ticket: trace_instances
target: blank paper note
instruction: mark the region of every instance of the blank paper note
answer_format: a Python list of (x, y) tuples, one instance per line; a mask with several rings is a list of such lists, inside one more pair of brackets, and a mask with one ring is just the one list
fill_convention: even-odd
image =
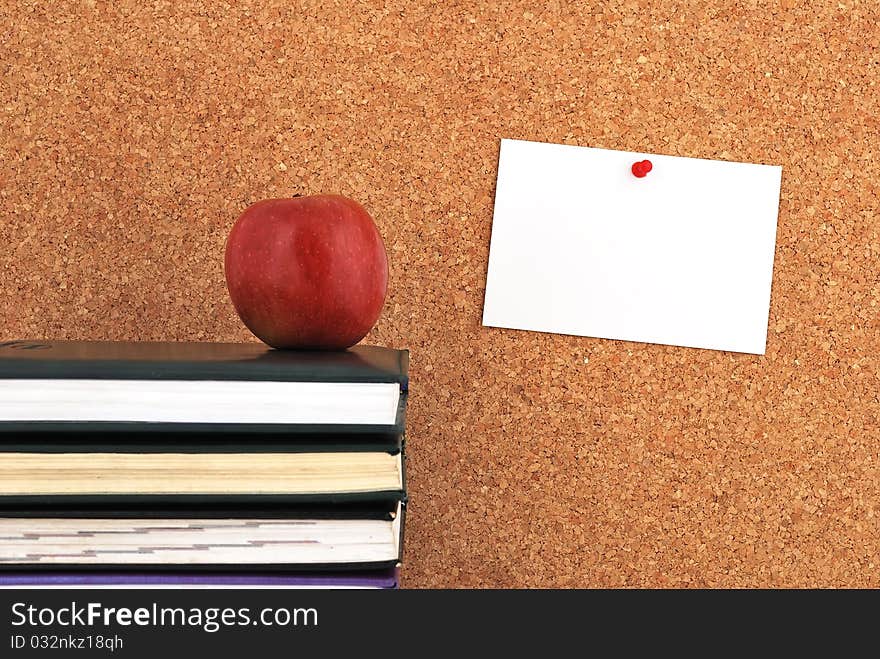
[[(506, 139), (501, 142), (483, 321), (488, 326), (761, 354), (765, 352), (781, 178), (780, 166), (678, 157)], [(649, 158), (654, 168), (642, 179), (632, 175), (632, 163)]]

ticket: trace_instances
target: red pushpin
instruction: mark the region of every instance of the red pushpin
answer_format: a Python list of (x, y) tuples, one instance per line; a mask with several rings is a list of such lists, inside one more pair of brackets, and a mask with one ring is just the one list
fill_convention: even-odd
[(645, 177), (646, 174), (652, 170), (652, 163), (648, 160), (642, 160), (644, 161), (637, 162), (633, 164), (631, 170), (634, 176), (640, 178)]

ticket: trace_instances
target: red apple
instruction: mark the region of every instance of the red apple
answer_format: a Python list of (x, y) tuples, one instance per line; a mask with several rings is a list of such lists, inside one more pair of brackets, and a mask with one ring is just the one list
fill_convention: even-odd
[(227, 239), (225, 255), (225, 274), (231, 301), (244, 324), (262, 341), (276, 348), (305, 349), (345, 349), (359, 342), (374, 326), (384, 304), (388, 274), (387, 257), (382, 239), (372, 218), (360, 204), (340, 195), (316, 195), (260, 201), (248, 207), (235, 223)]

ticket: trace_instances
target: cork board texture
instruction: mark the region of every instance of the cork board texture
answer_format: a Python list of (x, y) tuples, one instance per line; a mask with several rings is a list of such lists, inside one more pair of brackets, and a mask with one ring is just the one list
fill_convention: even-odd
[[(0, 318), (5, 338), (253, 341), (228, 302), (221, 263), (225, 238), (239, 212), (260, 198), (326, 192), (353, 196), (374, 215), (389, 252), (391, 286), (383, 316), (365, 342), (412, 349), (408, 447), (411, 499), (403, 578), (404, 587), (643, 587), (880, 586), (880, 239), (878, 235), (880, 6), (874, 1), (774, 2), (392, 2), (10, 2), (0, 4)], [(758, 356), (485, 328), (480, 325), (500, 137), (784, 165), (767, 354)]]

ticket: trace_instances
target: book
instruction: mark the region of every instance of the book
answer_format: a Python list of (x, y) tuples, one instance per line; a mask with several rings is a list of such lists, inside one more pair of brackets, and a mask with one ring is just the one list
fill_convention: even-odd
[(19, 569), (89, 567), (112, 571), (121, 567), (184, 566), (201, 570), (222, 569), (236, 571), (244, 569), (344, 566), (393, 567), (400, 559), (404, 507), (400, 502), (391, 514), (363, 517), (259, 517), (233, 518), (218, 516), (156, 518), (123, 516), (115, 517), (58, 516), (20, 517), (0, 517), (0, 571)]
[(260, 344), (124, 342), (8, 341), (0, 343), (0, 429), (4, 432), (63, 432), (87, 429), (91, 432), (309, 432), (313, 433), (398, 432), (403, 430), (407, 386), (408, 352), (364, 345), (338, 352), (280, 351)]
[(218, 572), (196, 573), (186, 572), (44, 572), (0, 573), (0, 588), (121, 588), (303, 588), (366, 589), (397, 589), (399, 581), (398, 569), (392, 568), (377, 570), (326, 572), (268, 572), (246, 573)]
[(405, 467), (402, 435), (386, 433), (355, 433), (351, 434), (313, 433), (262, 434), (232, 433), (122, 433), (107, 432), (29, 433), (0, 433), (0, 508), (94, 504), (186, 505), (194, 503), (261, 504), (276, 502), (297, 506), (322, 500), (332, 502), (379, 501), (394, 503), (405, 498)]
[(189, 496), (223, 496), (228, 498), (269, 496), (306, 499), (328, 495), (353, 495), (400, 498), (404, 490), (402, 453), (368, 452), (336, 452), (180, 453), (166, 452), (135, 453), (80, 452), (68, 453), (0, 452), (0, 500), (53, 497), (74, 498), (175, 497), (180, 501)]

